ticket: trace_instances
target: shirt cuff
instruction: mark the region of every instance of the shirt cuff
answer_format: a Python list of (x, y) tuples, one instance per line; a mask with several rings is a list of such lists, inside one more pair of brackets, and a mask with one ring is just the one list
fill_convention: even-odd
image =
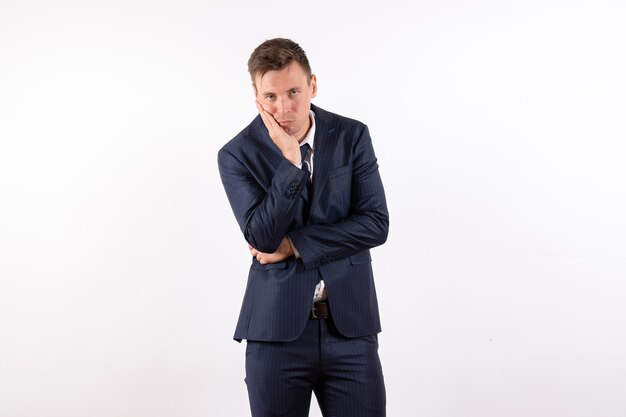
[(290, 244), (296, 258), (297, 259), (301, 258), (300, 257), (300, 255), (298, 251), (294, 245), (290, 237), (287, 234), (287, 238)]

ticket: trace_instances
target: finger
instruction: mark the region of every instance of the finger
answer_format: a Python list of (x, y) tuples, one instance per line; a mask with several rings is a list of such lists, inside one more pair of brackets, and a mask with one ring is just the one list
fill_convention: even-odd
[(259, 100), (255, 100), (255, 104), (258, 110), (260, 115), (264, 122), (265, 122), (266, 117), (265, 112), (265, 110), (258, 101)]
[(255, 102), (256, 105), (263, 122), (267, 129), (271, 132), (272, 128), (272, 126), (269, 120), (268, 121), (268, 116), (266, 111), (258, 101), (257, 99)]
[(256, 100), (257, 107), (266, 126), (270, 132), (275, 132), (280, 131), (277, 129), (283, 130), (275, 119), (273, 115), (264, 108), (258, 100)]
[(271, 114), (263, 107), (263, 105), (257, 100), (255, 100), (255, 103), (259, 112), (261, 115), (266, 117)]
[(272, 255), (274, 254), (261, 253), (258, 259), (259, 263), (262, 264), (267, 264), (275, 262), (275, 257)]

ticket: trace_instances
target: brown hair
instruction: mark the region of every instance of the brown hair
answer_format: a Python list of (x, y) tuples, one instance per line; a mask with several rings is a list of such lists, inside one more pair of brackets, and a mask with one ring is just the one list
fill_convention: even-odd
[(266, 41), (259, 45), (252, 53), (248, 61), (248, 69), (253, 83), (256, 89), (255, 78), (258, 75), (262, 76), (269, 71), (275, 70), (277, 71), (285, 68), (295, 61), (299, 64), (308, 77), (307, 82), (310, 82), (312, 72), (306, 55), (303, 49), (296, 43), (290, 39), (280, 38), (275, 38)]

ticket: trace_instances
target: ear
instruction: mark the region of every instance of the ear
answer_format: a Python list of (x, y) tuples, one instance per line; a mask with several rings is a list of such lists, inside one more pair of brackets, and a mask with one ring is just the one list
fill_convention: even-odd
[(311, 96), (312, 98), (316, 97), (317, 91), (317, 82), (315, 74), (313, 74), (312, 73), (310, 82), (311, 92)]
[(256, 97), (258, 93), (256, 86), (254, 82), (252, 82), (252, 85), (251, 83), (253, 90), (254, 96)]

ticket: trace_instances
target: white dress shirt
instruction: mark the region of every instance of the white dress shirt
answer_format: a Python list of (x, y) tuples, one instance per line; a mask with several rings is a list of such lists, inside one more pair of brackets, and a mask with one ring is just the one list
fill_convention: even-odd
[[(315, 124), (315, 116), (314, 112), (310, 109), (311, 126), (304, 139), (300, 142), (300, 146), (309, 145), (311, 149), (310, 154), (309, 169), (311, 176), (311, 182), (313, 177), (314, 169), (314, 154), (315, 156), (314, 147), (314, 141), (316, 125)], [(313, 297), (314, 301), (322, 300), (327, 298), (324, 281), (320, 279), (320, 282), (316, 286)], [(301, 258), (296, 248), (290, 240), (290, 242), (294, 251), (296, 258)], [(302, 169), (302, 163), (295, 165)]]

